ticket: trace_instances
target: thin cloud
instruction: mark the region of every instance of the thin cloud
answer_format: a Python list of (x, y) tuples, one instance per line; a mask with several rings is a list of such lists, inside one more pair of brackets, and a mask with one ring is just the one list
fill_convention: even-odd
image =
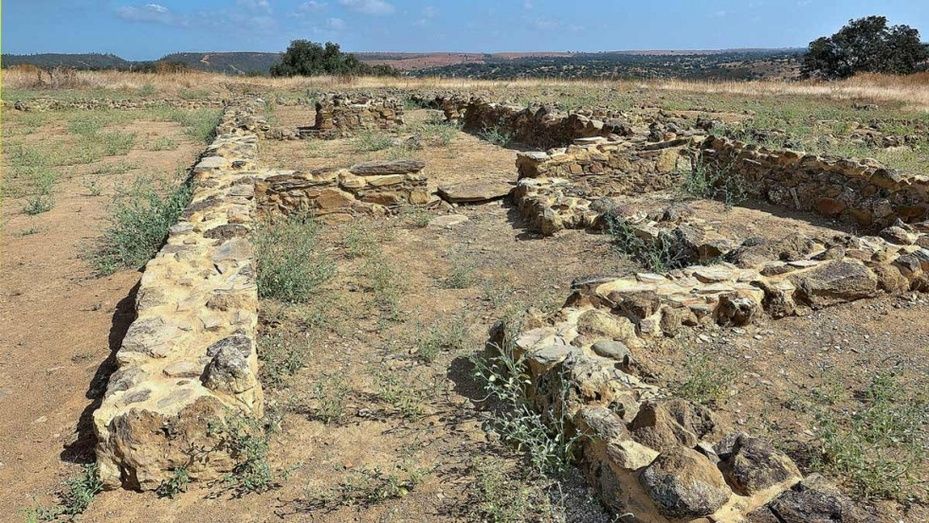
[(166, 7), (160, 4), (154, 3), (150, 3), (140, 6), (121, 6), (116, 9), (116, 16), (124, 20), (132, 22), (149, 23), (156, 23), (168, 25), (187, 25), (186, 18), (177, 16)]
[(342, 31), (346, 26), (344, 19), (333, 17), (326, 20), (326, 25), (327, 29), (334, 31)]
[(317, 12), (323, 10), (327, 7), (327, 3), (313, 0), (309, 0), (299, 5), (297, 9), (298, 12)]
[(361, 13), (375, 16), (392, 14), (395, 10), (393, 5), (383, 0), (339, 0), (339, 4), (351, 10)]

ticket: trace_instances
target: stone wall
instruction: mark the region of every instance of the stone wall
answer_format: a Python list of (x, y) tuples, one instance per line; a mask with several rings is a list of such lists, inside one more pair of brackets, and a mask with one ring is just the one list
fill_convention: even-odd
[(804, 479), (792, 460), (763, 439), (726, 429), (707, 408), (669, 395), (637, 377), (632, 357), (644, 354), (657, 337), (678, 335), (680, 330), (711, 321), (723, 325), (744, 325), (765, 314), (775, 317), (795, 314), (802, 308), (819, 308), (876, 295), (881, 292), (929, 291), (929, 222), (913, 226), (897, 225), (883, 232), (884, 237), (843, 238), (824, 244), (794, 236), (771, 244), (752, 243), (734, 251), (733, 263), (690, 267), (663, 275), (643, 273), (627, 278), (592, 278), (575, 282), (574, 291), (562, 309), (551, 316), (530, 316), (515, 333), (499, 323), (491, 332), (490, 351), (508, 351), (527, 362), (529, 377), (528, 393), (539, 412), (560, 413), (568, 420), (567, 432), (582, 434), (580, 461), (590, 482), (606, 504), (633, 521), (750, 521), (754, 522), (813, 521), (874, 521), (816, 474)]
[(702, 146), (703, 159), (712, 168), (740, 176), (749, 194), (780, 206), (807, 211), (877, 229), (890, 225), (898, 218), (906, 222), (918, 221), (929, 216), (929, 176), (899, 173), (872, 160), (857, 160), (825, 157), (786, 150), (774, 151), (719, 137), (709, 137)]
[(357, 97), (353, 98), (346, 95), (330, 95), (316, 103), (315, 125), (297, 128), (299, 136), (306, 138), (319, 138), (328, 139), (349, 137), (362, 130), (393, 130), (403, 125), (403, 102), (393, 98)]
[(310, 172), (278, 171), (256, 183), (256, 194), (259, 210), (268, 215), (304, 212), (331, 220), (346, 219), (358, 213), (384, 215), (389, 208), (404, 203), (418, 205), (426, 204), (430, 198), (427, 187), (427, 178), (419, 173), (424, 167), (423, 162), (411, 160), (377, 161), (357, 164), (347, 169), (318, 169)]
[(139, 109), (157, 107), (171, 107), (185, 109), (214, 108), (222, 108), (226, 103), (222, 100), (193, 100), (171, 99), (147, 100), (115, 99), (91, 99), (65, 100), (41, 98), (13, 102), (3, 101), (4, 109), (12, 108), (16, 110), (42, 112), (42, 111), (75, 109), (81, 110), (120, 109)]
[(262, 416), (263, 392), (257, 377), (256, 329), (258, 314), (255, 259), (247, 235), (255, 219), (254, 183), (266, 174), (256, 169), (258, 137), (247, 129), (252, 109), (258, 102), (254, 100), (227, 107), (217, 136), (191, 172), (192, 199), (179, 222), (173, 226), (162, 250), (146, 264), (136, 299), (137, 319), (131, 324), (116, 355), (117, 369), (111, 377), (101, 405), (93, 415), (97, 444), (96, 452), (100, 478), (108, 488), (119, 487), (153, 490), (182, 466), (194, 480), (215, 478), (235, 465), (232, 458), (220, 449), (211, 425), (221, 421), (229, 411), (249, 416)]
[(606, 207), (601, 199), (623, 194), (647, 192), (670, 188), (679, 183), (681, 172), (691, 169), (691, 138), (678, 138), (662, 142), (653, 142), (592, 138), (576, 140), (577, 144), (562, 148), (518, 154), (516, 163), (520, 178), (513, 193), (514, 202), (531, 229), (546, 236), (566, 228), (588, 228), (597, 226)]

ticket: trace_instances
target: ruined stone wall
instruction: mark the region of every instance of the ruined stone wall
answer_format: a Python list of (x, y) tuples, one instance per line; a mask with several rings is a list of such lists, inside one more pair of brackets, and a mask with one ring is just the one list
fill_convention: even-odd
[(611, 140), (593, 138), (575, 140), (580, 143), (564, 148), (518, 154), (516, 163), (520, 178), (513, 193), (514, 202), (532, 230), (548, 236), (560, 230), (597, 227), (601, 216), (607, 208), (598, 200), (618, 195), (667, 189), (679, 183), (679, 174), (691, 168), (690, 146), (694, 142), (689, 138), (678, 138), (663, 142), (648, 143), (643, 141)]
[(136, 299), (137, 318), (129, 327), (116, 356), (117, 369), (110, 378), (102, 403), (93, 415), (99, 475), (105, 486), (152, 490), (183, 466), (192, 479), (211, 479), (232, 468), (234, 460), (218, 447), (212, 426), (230, 412), (261, 417), (264, 397), (257, 376), (256, 330), (258, 311), (255, 259), (247, 235), (255, 220), (254, 181), (266, 174), (257, 170), (258, 136), (243, 128), (257, 102), (249, 101), (227, 107), (217, 136), (191, 172), (192, 200), (157, 255), (146, 264)]
[(171, 99), (147, 100), (113, 99), (91, 99), (65, 100), (41, 98), (13, 102), (3, 101), (4, 109), (13, 109), (23, 111), (34, 111), (38, 112), (54, 110), (66, 110), (70, 109), (83, 110), (118, 109), (139, 109), (157, 107), (171, 107), (185, 109), (214, 108), (222, 108), (226, 103), (222, 100), (193, 100)]
[(298, 132), (301, 137), (307, 138), (311, 137), (328, 139), (349, 137), (362, 130), (391, 130), (403, 125), (403, 102), (393, 98), (372, 98), (364, 97), (356, 98), (340, 95), (332, 95), (324, 98), (316, 103), (316, 111), (315, 122), (312, 127), (299, 127)]
[(906, 222), (916, 221), (929, 216), (929, 176), (899, 173), (872, 160), (856, 160), (824, 157), (787, 150), (775, 151), (719, 137), (709, 137), (703, 145), (702, 155), (711, 168), (743, 177), (745, 188), (751, 195), (788, 208), (809, 211), (876, 229), (890, 225), (898, 218)]
[(582, 434), (580, 460), (589, 480), (606, 504), (638, 521), (755, 521), (874, 521), (816, 474), (803, 479), (793, 460), (762, 439), (726, 429), (707, 408), (681, 399), (670, 399), (668, 393), (638, 378), (631, 358), (644, 353), (657, 336), (675, 336), (683, 329), (710, 322), (726, 325), (744, 325), (765, 314), (777, 317), (794, 314), (801, 308), (821, 308), (886, 292), (929, 291), (929, 225), (928, 221), (912, 227), (897, 225), (882, 233), (894, 242), (877, 237), (843, 238), (825, 245), (793, 238), (771, 245), (748, 245), (733, 258), (738, 264), (693, 266), (664, 275), (645, 273), (626, 278), (593, 278), (575, 282), (574, 291), (561, 310), (548, 317), (530, 316), (515, 334), (500, 324), (491, 332), (491, 347), (526, 359), (530, 380), (527, 392), (540, 413), (562, 413), (569, 423), (567, 430)]
[(427, 178), (418, 173), (424, 168), (423, 162), (410, 160), (367, 162), (355, 165), (348, 169), (320, 169), (309, 172), (279, 171), (257, 182), (256, 191), (258, 206), (261, 212), (269, 215), (298, 213), (303, 212), (316, 216), (327, 216), (331, 219), (347, 218), (359, 213), (381, 215), (387, 213), (387, 208), (405, 203), (420, 205), (428, 202)]
[(614, 135), (622, 136), (632, 134), (632, 130), (619, 113), (604, 111), (595, 112), (591, 111), (566, 113), (544, 106), (533, 108), (493, 103), (478, 99), (472, 99), (463, 109), (452, 100), (443, 103), (447, 118), (454, 119), (455, 114), (461, 118), (462, 126), (465, 131), (478, 133), (493, 129), (509, 135), (513, 141), (523, 144), (545, 148), (564, 146), (579, 138)]

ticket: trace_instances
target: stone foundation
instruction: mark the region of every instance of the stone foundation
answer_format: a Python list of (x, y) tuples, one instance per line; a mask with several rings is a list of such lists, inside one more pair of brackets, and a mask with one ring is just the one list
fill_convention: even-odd
[(259, 418), (263, 410), (263, 393), (257, 377), (256, 329), (258, 314), (255, 259), (247, 236), (255, 219), (254, 182), (266, 174), (256, 170), (258, 137), (247, 129), (250, 109), (257, 101), (228, 107), (216, 137), (192, 171), (192, 200), (159, 253), (146, 264), (136, 299), (137, 318), (130, 326), (116, 355), (117, 369), (111, 377), (101, 405), (93, 415), (97, 443), (96, 452), (100, 478), (105, 486), (152, 490), (171, 477), (175, 469), (184, 468), (193, 480), (214, 479), (235, 465), (231, 457), (217, 448), (218, 442), (210, 426), (222, 420), (228, 411)]
[(382, 215), (388, 213), (388, 208), (401, 204), (424, 205), (430, 200), (427, 185), (427, 178), (419, 173), (424, 166), (422, 162), (407, 160), (389, 162), (369, 162), (355, 165), (348, 169), (320, 169), (308, 172), (279, 171), (257, 182), (256, 193), (259, 210), (267, 215), (301, 213), (324, 217), (329, 220), (350, 219), (352, 215), (361, 213), (366, 214)]
[(23, 111), (32, 111), (39, 112), (61, 110), (94, 110), (109, 109), (126, 110), (159, 107), (171, 107), (185, 109), (216, 108), (223, 108), (226, 102), (222, 100), (193, 100), (171, 99), (150, 100), (110, 99), (94, 99), (64, 100), (40, 98), (30, 100), (11, 102), (3, 101), (4, 109), (13, 109)]
[(873, 160), (856, 160), (824, 157), (787, 150), (776, 151), (718, 137), (709, 137), (702, 146), (702, 160), (709, 168), (738, 175), (743, 179), (746, 191), (753, 196), (787, 208), (808, 211), (875, 229), (891, 225), (898, 218), (906, 222), (918, 221), (929, 216), (929, 176), (904, 174), (885, 167)]
[(341, 95), (331, 95), (316, 103), (316, 111), (315, 124), (311, 127), (298, 127), (297, 132), (300, 137), (329, 139), (351, 137), (359, 131), (370, 130), (393, 130), (403, 125), (403, 103), (393, 98), (351, 98)]

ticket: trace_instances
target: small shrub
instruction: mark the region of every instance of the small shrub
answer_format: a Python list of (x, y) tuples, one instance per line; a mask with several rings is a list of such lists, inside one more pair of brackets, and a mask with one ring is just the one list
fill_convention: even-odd
[(160, 497), (173, 498), (182, 492), (186, 492), (190, 481), (189, 474), (186, 467), (180, 467), (173, 470), (172, 477), (162, 482), (156, 490), (156, 494)]
[(379, 133), (370, 131), (362, 131), (354, 138), (353, 143), (354, 148), (360, 152), (372, 152), (390, 148), (393, 144), (393, 140), (390, 136), (383, 133)]
[(109, 220), (110, 224), (91, 256), (91, 261), (99, 275), (108, 275), (122, 268), (138, 268), (145, 264), (158, 250), (166, 239), (169, 229), (177, 220), (190, 200), (190, 187), (184, 183), (163, 197), (151, 183), (140, 181), (132, 186), (128, 192), (117, 194), (114, 200)]
[(387, 320), (396, 321), (400, 320), (400, 301), (404, 288), (404, 281), (400, 272), (379, 251), (377, 254), (369, 257), (363, 267), (363, 272), (368, 276), (369, 288), (373, 291), (375, 303)]
[(70, 521), (84, 512), (90, 504), (94, 497), (103, 490), (103, 485), (98, 477), (96, 464), (85, 465), (80, 475), (65, 481), (65, 488), (58, 493), (59, 504), (52, 507), (34, 507), (27, 510), (25, 516), (27, 521), (49, 521), (57, 519), (63, 516), (68, 516)]
[(370, 231), (362, 227), (353, 224), (344, 237), (343, 244), (346, 250), (347, 257), (351, 259), (367, 257), (379, 251), (376, 239)]
[(100, 196), (102, 193), (102, 188), (98, 182), (95, 178), (91, 178), (85, 182), (84, 187), (87, 191), (88, 195), (94, 197)]
[(434, 323), (426, 330), (419, 328), (415, 330), (421, 333), (414, 343), (414, 356), (420, 361), (426, 363), (432, 363), (441, 351), (445, 350), (456, 352), (467, 347), (470, 335), (468, 327), (463, 318), (457, 317), (451, 321)]
[(50, 194), (38, 194), (27, 198), (27, 202), (23, 209), (24, 214), (35, 215), (50, 211), (54, 206), (54, 201)]
[(317, 240), (317, 227), (310, 218), (303, 216), (292, 216), (281, 219), (262, 222), (252, 233), (252, 242), (258, 259), (258, 285), (259, 295), (264, 298), (271, 298), (290, 303), (307, 302), (319, 286), (330, 278), (335, 272), (335, 266), (329, 258), (319, 252)]
[(253, 493), (265, 492), (279, 486), (279, 474), (276, 474), (269, 461), (270, 439), (269, 433), (259, 420), (229, 411), (222, 421), (210, 425), (210, 434), (219, 438), (221, 447), (235, 460), (236, 464), (226, 480), (237, 496)]
[(744, 202), (747, 197), (747, 191), (743, 178), (732, 171), (731, 165), (721, 165), (717, 162), (698, 157), (694, 161), (690, 172), (684, 176), (681, 189), (685, 194), (695, 197), (721, 200), (727, 209)]
[(152, 151), (159, 151), (174, 150), (178, 148), (178, 143), (174, 140), (169, 137), (163, 136), (158, 138), (152, 142), (147, 146), (147, 150)]
[(495, 126), (483, 129), (478, 135), (483, 139), (495, 145), (502, 147), (508, 147), (512, 142), (513, 138), (512, 134)]
[(457, 126), (449, 123), (441, 122), (431, 122), (425, 124), (420, 127), (417, 133), (421, 138), (421, 140), (429, 145), (439, 147), (447, 147), (452, 143), (459, 130)]
[(573, 461), (578, 435), (569, 436), (569, 420), (565, 419), (565, 410), (557, 407), (558, 403), (565, 404), (569, 393), (569, 381), (561, 378), (561, 401), (555, 400), (555, 407), (543, 413), (536, 413), (526, 391), (527, 385), (531, 383), (527, 364), (523, 358), (515, 355), (514, 331), (519, 322), (510, 319), (505, 326), (506, 333), (501, 345), (492, 347), (482, 355), (472, 359), (475, 367), (475, 376), (487, 395), (487, 399), (495, 400), (497, 409), (492, 412), (492, 424), (503, 440), (513, 445), (527, 456), (536, 471), (543, 475), (557, 475), (563, 473)]
[(614, 216), (608, 216), (607, 220), (609, 232), (612, 238), (614, 247), (617, 251), (633, 260), (652, 272), (663, 272), (684, 267), (690, 264), (691, 258), (681, 241), (671, 232), (661, 231), (655, 239), (646, 240), (637, 235), (630, 224), (624, 219)]
[(404, 207), (401, 214), (409, 223), (413, 228), (425, 228), (430, 222), (433, 216), (425, 208), (417, 206)]
[(412, 386), (412, 384), (395, 373), (389, 371), (376, 373), (375, 378), (378, 388), (376, 395), (378, 399), (388, 404), (404, 418), (409, 419), (421, 416), (424, 411), (425, 392)]
[(527, 485), (524, 481), (510, 476), (506, 471), (504, 464), (498, 460), (483, 458), (476, 461), (474, 465), (476, 480), (475, 485), (476, 503), (472, 508), (479, 520), (497, 523), (520, 523), (533, 520), (540, 515), (539, 505), (545, 505), (548, 500), (539, 490)]
[(731, 368), (726, 367), (714, 362), (705, 354), (689, 354), (685, 362), (686, 379), (673, 388), (676, 395), (682, 398), (704, 404), (714, 404), (724, 399), (727, 388), (734, 374)]

